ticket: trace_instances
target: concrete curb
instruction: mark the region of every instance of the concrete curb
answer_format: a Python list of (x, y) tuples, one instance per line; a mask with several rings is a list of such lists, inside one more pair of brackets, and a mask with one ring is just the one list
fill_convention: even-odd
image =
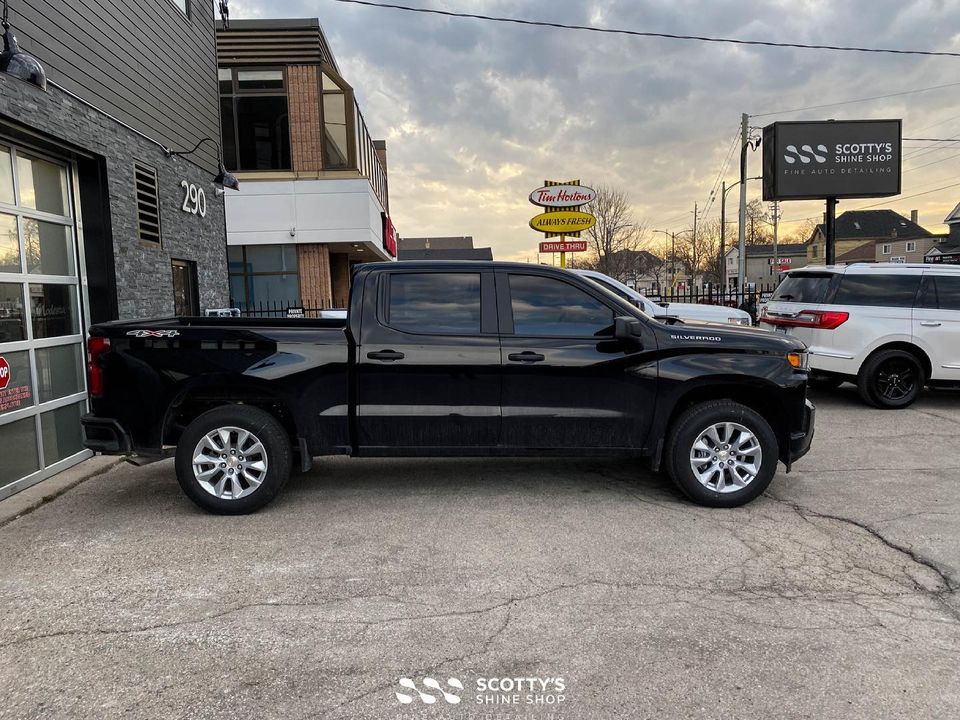
[(50, 502), (87, 480), (107, 472), (124, 461), (121, 457), (109, 456), (95, 456), (82, 462), (28, 488), (0, 502), (0, 529), (49, 502)]

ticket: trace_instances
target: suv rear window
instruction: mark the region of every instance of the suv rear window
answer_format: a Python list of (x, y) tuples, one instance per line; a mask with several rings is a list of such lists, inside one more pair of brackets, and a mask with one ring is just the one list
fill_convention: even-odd
[(817, 274), (809, 273), (799, 273), (787, 276), (776, 289), (772, 297), (774, 301), (780, 301), (804, 303), (822, 303), (826, 301), (827, 294), (831, 286), (831, 282), (835, 275), (830, 273)]
[(841, 281), (832, 304), (847, 305), (897, 307), (913, 307), (921, 279), (921, 275), (854, 275), (846, 274)]
[(960, 310), (960, 276), (951, 276), (927, 274), (925, 278), (924, 287), (918, 300), (918, 307), (949, 310)]

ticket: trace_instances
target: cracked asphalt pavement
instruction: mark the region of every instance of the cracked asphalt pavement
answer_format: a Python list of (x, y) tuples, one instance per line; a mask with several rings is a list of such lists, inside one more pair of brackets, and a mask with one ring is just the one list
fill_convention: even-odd
[[(180, 494), (170, 461), (139, 468), (124, 465), (87, 481), (0, 529), (0, 718), (524, 718), (952, 718), (960, 715), (960, 454), (960, 393), (928, 392), (913, 409), (886, 413), (861, 406), (850, 385), (831, 395), (819, 395), (815, 448), (788, 476), (781, 471), (766, 495), (744, 509), (711, 511), (688, 504), (663, 480), (623, 460), (323, 459), (309, 475), (296, 476), (278, 501), (253, 517), (216, 517), (202, 513)], [(560, 705), (478, 705), (476, 678), (564, 678)], [(462, 680), (461, 703), (398, 703), (399, 677)]]

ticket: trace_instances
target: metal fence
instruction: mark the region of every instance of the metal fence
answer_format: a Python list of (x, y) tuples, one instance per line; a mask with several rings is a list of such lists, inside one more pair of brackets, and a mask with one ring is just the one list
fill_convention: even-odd
[(644, 293), (647, 298), (654, 302), (662, 303), (677, 302), (722, 305), (730, 307), (739, 307), (745, 299), (753, 296), (761, 302), (770, 298), (777, 284), (757, 284), (750, 287), (745, 291), (738, 291), (733, 287), (723, 288), (716, 286), (700, 286), (688, 287), (682, 290), (676, 290), (672, 292), (668, 289), (663, 294), (653, 293)]
[(231, 300), (231, 307), (239, 308), (241, 317), (270, 317), (274, 318), (293, 317), (320, 318), (322, 312), (330, 312), (333, 308), (310, 308), (284, 301), (259, 302), (247, 304), (233, 303)]

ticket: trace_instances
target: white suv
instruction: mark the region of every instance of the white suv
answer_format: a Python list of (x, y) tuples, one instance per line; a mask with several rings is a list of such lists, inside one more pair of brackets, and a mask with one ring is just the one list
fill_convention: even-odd
[(812, 386), (835, 387), (848, 380), (857, 384), (862, 399), (879, 408), (904, 408), (912, 403), (925, 385), (960, 385), (960, 266), (911, 264), (862, 264), (843, 266), (809, 267), (789, 272), (762, 313), (759, 325), (795, 336), (807, 344), (810, 358)]

